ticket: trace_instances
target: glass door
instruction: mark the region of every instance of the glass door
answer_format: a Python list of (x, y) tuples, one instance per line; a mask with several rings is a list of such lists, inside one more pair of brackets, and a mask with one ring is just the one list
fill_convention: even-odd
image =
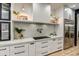
[(10, 20), (10, 4), (8, 3), (1, 3), (0, 6), (0, 16), (1, 14), (0, 19), (1, 20)]
[(10, 23), (8, 22), (0, 22), (0, 41), (3, 41), (10, 40)]

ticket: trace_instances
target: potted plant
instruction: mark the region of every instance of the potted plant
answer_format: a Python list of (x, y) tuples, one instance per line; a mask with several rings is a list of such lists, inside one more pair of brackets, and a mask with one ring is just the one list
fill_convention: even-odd
[(21, 13), (14, 10), (13, 13), (16, 17), (18, 20), (19, 18), (19, 14)]
[(24, 37), (22, 33), (24, 30), (25, 29), (20, 29), (16, 27), (15, 26), (15, 30), (17, 34), (15, 35), (17, 38), (18, 39), (22, 39)]

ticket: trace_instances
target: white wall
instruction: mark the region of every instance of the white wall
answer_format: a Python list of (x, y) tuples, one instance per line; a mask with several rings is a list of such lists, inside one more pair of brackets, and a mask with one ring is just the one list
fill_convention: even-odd
[[(62, 4), (52, 4), (52, 8), (51, 11), (53, 15), (55, 13), (55, 15), (59, 18), (59, 24), (60, 25), (56, 26), (56, 28), (55, 28), (58, 35), (59, 36), (65, 37), (64, 36), (64, 5)], [(55, 11), (54, 13), (54, 9), (53, 8), (56, 7), (55, 10)]]
[[(16, 11), (22, 13), (24, 13), (32, 17), (32, 18), (28, 20), (33, 20), (33, 8), (31, 3), (15, 3), (11, 4), (12, 6), (12, 10), (11, 11), (15, 10)], [(12, 12), (12, 20), (16, 20), (16, 18), (13, 14)], [(24, 8), (24, 10), (21, 9)]]
[[(51, 32), (52, 34), (54, 31), (54, 26), (50, 25), (43, 25), (31, 24), (27, 24), (19, 23), (15, 23), (15, 24), (14, 28), (15, 27), (21, 28), (26, 30), (23, 32), (24, 38), (32, 37), (41, 36), (49, 36)], [(42, 33), (37, 32), (37, 28), (43, 28), (43, 29)]]
[[(33, 4), (33, 9), (31, 9), (29, 14), (33, 15), (33, 20), (35, 20), (35, 21), (45, 22), (45, 21), (48, 22), (50, 18), (50, 15), (52, 11), (52, 15), (55, 12), (57, 16), (59, 17), (59, 25), (57, 25), (54, 27), (54, 25), (35, 25), (35, 24), (23, 24), (23, 23), (17, 23), (13, 25), (17, 27), (24, 28), (27, 31), (23, 32), (25, 39), (27, 37), (41, 36), (41, 35), (44, 35), (45, 36), (46, 35), (47, 36), (47, 35), (50, 35), (50, 33), (54, 33), (54, 28), (58, 36), (61, 36), (64, 37), (64, 28), (63, 27), (64, 27), (64, 15), (63, 14), (64, 14), (64, 6), (62, 4), (57, 4), (58, 7), (56, 7), (56, 11), (53, 11), (51, 8), (55, 7), (54, 6), (46, 3), (46, 4), (39, 3), (39, 4), (38, 3), (35, 3)], [(43, 28), (43, 32), (40, 34), (36, 30), (39, 27), (42, 27)], [(14, 9), (18, 10), (18, 8), (17, 8), (18, 6), (14, 8), (14, 7), (12, 8), (12, 11)], [(14, 20), (14, 17), (12, 16), (12, 18)], [(30, 9), (28, 8), (28, 10)], [(33, 11), (33, 13), (31, 13)], [(13, 6), (15, 6), (13, 5)], [(20, 9), (20, 7), (19, 8)], [(16, 5), (16, 4), (15, 4)], [(31, 6), (32, 7), (32, 6)]]

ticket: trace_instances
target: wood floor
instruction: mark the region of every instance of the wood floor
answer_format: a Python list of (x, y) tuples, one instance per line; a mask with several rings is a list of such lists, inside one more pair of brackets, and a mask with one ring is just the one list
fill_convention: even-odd
[(79, 56), (79, 40), (78, 42), (78, 46), (69, 48), (65, 50), (59, 51), (55, 53), (50, 54), (49, 56)]

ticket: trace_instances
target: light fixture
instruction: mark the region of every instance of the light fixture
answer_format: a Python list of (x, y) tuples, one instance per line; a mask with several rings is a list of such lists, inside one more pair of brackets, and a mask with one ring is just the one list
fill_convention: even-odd
[(76, 5), (72, 5), (71, 8), (77, 7), (76, 6)]
[(23, 11), (26, 9), (22, 8)]
[(22, 6), (22, 10), (24, 11), (25, 10), (24, 7), (24, 3)]

